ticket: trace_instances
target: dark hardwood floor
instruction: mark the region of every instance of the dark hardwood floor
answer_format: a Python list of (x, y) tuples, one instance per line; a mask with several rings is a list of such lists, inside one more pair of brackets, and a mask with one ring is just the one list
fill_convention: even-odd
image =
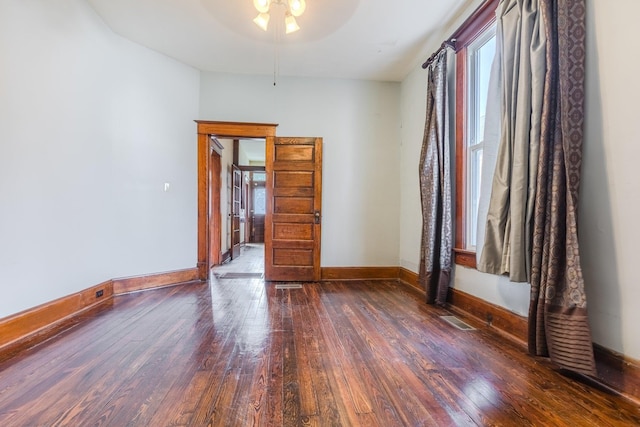
[(74, 327), (44, 343), (0, 363), (0, 426), (305, 426), (489, 426), (640, 426), (640, 408), (627, 400), (559, 374), (542, 359), (529, 358), (523, 350), (486, 329), (462, 331), (449, 326), (438, 316), (450, 313), (424, 304), (418, 291), (394, 281), (363, 281), (304, 284), (302, 289), (280, 289), (257, 278), (224, 273), (255, 272), (261, 265), (247, 257), (217, 269), (210, 285), (198, 283), (124, 295), (87, 314)]

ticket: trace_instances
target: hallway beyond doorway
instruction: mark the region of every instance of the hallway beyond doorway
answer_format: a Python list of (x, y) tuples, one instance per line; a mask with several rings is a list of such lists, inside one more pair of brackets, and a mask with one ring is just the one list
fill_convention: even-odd
[(258, 278), (263, 277), (264, 271), (264, 243), (245, 243), (240, 250), (240, 256), (229, 262), (213, 267), (211, 273), (219, 277), (243, 274), (249, 274)]

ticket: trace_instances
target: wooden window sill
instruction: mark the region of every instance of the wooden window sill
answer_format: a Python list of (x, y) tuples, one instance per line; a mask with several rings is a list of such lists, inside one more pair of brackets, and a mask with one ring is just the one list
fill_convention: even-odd
[(454, 260), (455, 264), (464, 266), (470, 268), (476, 269), (476, 254), (474, 251), (470, 251), (462, 249), (454, 248)]

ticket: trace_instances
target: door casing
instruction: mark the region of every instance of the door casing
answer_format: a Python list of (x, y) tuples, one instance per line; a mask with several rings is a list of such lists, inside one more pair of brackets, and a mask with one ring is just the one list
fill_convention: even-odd
[(198, 214), (197, 237), (197, 260), (198, 278), (203, 281), (208, 280), (211, 261), (211, 247), (210, 228), (211, 220), (210, 209), (211, 199), (210, 176), (212, 168), (211, 153), (211, 137), (226, 138), (262, 138), (275, 137), (277, 124), (225, 122), (219, 121), (203, 121), (197, 120), (197, 173), (198, 199), (197, 204)]
[[(210, 211), (212, 194), (211, 189), (212, 158), (211, 154), (212, 142), (216, 138), (258, 138), (265, 139), (268, 146), (274, 142), (277, 124), (206, 121), (196, 120), (198, 138), (197, 147), (198, 215), (197, 238), (197, 260), (198, 278), (202, 281), (208, 281), (212, 259), (211, 252), (211, 239), (210, 232), (212, 215)], [(320, 280), (320, 260), (318, 251), (317, 268), (314, 280)], [(266, 170), (268, 175), (273, 171)], [(269, 192), (269, 186), (267, 182), (267, 192)], [(267, 241), (264, 246), (268, 246)], [(265, 229), (265, 238), (267, 233)]]
[(214, 138), (212, 138), (212, 146), (210, 152), (210, 173), (208, 174), (209, 186), (210, 208), (209, 213), (209, 264), (210, 268), (221, 263), (221, 234), (222, 227), (220, 191), (221, 183), (221, 159), (223, 146)]

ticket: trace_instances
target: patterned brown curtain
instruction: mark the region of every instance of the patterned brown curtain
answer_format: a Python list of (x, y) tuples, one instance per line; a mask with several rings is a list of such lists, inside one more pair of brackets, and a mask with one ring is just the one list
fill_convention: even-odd
[(426, 121), (419, 167), (422, 212), (423, 216), (419, 281), (426, 291), (428, 303), (446, 304), (451, 272), (452, 248), (453, 244), (450, 163), (450, 148), (448, 131), (447, 98), (446, 51), (442, 50), (428, 68)]
[(585, 0), (539, 0), (548, 39), (546, 51), (548, 65), (546, 70), (534, 215), (531, 284), (531, 300), (529, 314), (529, 350), (531, 354), (543, 356), (549, 355), (552, 361), (562, 368), (589, 375), (596, 374), (581, 267), (577, 233), (577, 203), (582, 155), (584, 104), (585, 48)]

